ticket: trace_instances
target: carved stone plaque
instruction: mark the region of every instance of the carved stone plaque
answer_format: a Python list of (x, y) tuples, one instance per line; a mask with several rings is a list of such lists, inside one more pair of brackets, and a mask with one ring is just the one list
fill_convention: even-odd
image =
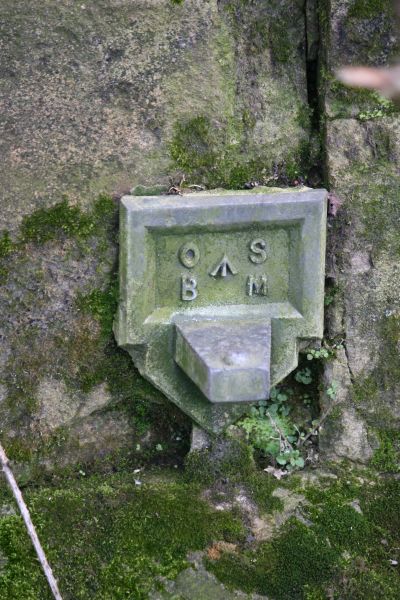
[[(120, 303), (114, 330), (118, 343), (129, 351), (139, 371), (204, 428), (217, 432), (244, 412), (244, 403), (267, 397), (270, 385), (275, 385), (297, 366), (299, 339), (322, 337), (326, 211), (326, 192), (322, 189), (265, 194), (234, 192), (217, 195), (203, 193), (180, 196), (148, 197), (125, 196), (121, 203), (120, 258)], [(234, 364), (224, 364), (228, 344), (236, 348)]]

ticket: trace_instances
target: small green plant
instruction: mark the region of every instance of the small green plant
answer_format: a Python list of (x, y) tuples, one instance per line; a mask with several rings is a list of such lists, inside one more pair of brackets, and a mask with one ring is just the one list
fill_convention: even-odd
[[(332, 410), (333, 403), (319, 418), (310, 420), (308, 425), (296, 423), (290, 416), (291, 407), (288, 401), (296, 392), (291, 388), (280, 389), (272, 387), (269, 400), (260, 401), (257, 406), (252, 407), (250, 415), (241, 420), (238, 425), (243, 429), (250, 444), (271, 460), (273, 464), (281, 466), (290, 471), (303, 468), (305, 463), (302, 451), (310, 443), (310, 438), (316, 438), (323, 423)], [(302, 385), (310, 385), (313, 379), (311, 371), (308, 367), (298, 371), (293, 378)], [(325, 390), (326, 395), (333, 401), (337, 398), (338, 383), (333, 380)], [(312, 392), (305, 392), (295, 395), (309, 409), (313, 404)], [(325, 357), (325, 350), (320, 358)]]
[(333, 381), (332, 381), (328, 388), (326, 389), (326, 393), (329, 398), (335, 401), (337, 393), (338, 389), (338, 385), (337, 382)]
[(336, 355), (337, 350), (343, 349), (343, 344), (340, 342), (329, 345), (325, 342), (324, 346), (320, 348), (313, 348), (307, 350), (307, 360), (311, 361), (315, 359), (318, 360), (327, 360)]
[(295, 375), (295, 380), (300, 383), (307, 385), (311, 384), (313, 379), (312, 376), (311, 370), (309, 368), (305, 368), (303, 369), (298, 371)]
[(305, 464), (304, 458), (301, 455), (299, 450), (287, 450), (277, 456), (276, 460), (278, 464), (288, 467), (288, 466), (292, 469), (303, 468)]
[(377, 95), (377, 100), (380, 104), (376, 107), (368, 110), (362, 111), (356, 116), (360, 121), (364, 121), (376, 119), (392, 114), (394, 112), (395, 108), (392, 102), (386, 98), (382, 98)]
[(272, 387), (270, 399), (268, 402), (264, 400), (259, 402), (257, 407), (253, 407), (249, 416), (242, 420), (240, 425), (246, 433), (247, 438), (255, 448), (271, 458), (279, 465), (283, 466), (288, 470), (292, 470), (304, 467), (304, 460), (299, 450), (294, 447), (300, 435), (300, 431), (292, 421), (288, 417), (290, 410), (286, 403), (292, 391), (284, 392)]
[(329, 358), (330, 354), (328, 350), (326, 348), (323, 348), (319, 349), (310, 349), (307, 354), (307, 360), (320, 359), (325, 359)]

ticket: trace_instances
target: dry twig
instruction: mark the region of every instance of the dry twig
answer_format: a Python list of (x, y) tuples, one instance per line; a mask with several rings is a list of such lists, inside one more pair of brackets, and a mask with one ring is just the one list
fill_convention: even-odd
[(30, 514), (21, 492), (10, 467), (8, 459), (2, 445), (0, 443), (0, 460), (4, 474), (11, 489), (20, 511), (35, 550), (55, 600), (62, 600), (58, 587), (51, 568), (48, 562), (31, 519)]

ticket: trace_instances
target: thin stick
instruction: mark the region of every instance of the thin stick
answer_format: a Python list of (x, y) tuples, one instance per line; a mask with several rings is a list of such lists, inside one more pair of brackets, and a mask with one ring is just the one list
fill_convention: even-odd
[(273, 426), (276, 430), (280, 436), (280, 443), (282, 439), (283, 439), (285, 443), (286, 443), (290, 450), (293, 450), (293, 446), (287, 438), (283, 431), (280, 428), (276, 422), (267, 410), (266, 413), (268, 416)]
[(3, 447), (0, 442), (0, 460), (4, 474), (10, 486), (24, 521), (33, 545), (55, 600), (62, 600), (58, 587), (51, 568), (48, 562), (31, 519), (29, 511), (26, 505), (12, 471), (10, 467), (9, 462)]
[(300, 439), (299, 444), (298, 442), (298, 447), (302, 447), (307, 440), (320, 428), (332, 410), (334, 405), (332, 405), (326, 409), (316, 424), (309, 432), (304, 438)]

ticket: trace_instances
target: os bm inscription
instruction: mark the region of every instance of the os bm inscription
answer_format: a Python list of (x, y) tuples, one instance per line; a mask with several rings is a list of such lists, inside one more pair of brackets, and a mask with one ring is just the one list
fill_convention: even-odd
[(289, 255), (291, 238), (297, 234), (294, 227), (281, 228), (271, 227), (256, 229), (252, 228), (235, 231), (206, 233), (169, 234), (159, 235), (156, 240), (156, 278), (157, 284), (156, 301), (157, 307), (190, 304), (201, 306), (212, 303), (223, 304), (279, 302), (287, 300), (289, 284)]

